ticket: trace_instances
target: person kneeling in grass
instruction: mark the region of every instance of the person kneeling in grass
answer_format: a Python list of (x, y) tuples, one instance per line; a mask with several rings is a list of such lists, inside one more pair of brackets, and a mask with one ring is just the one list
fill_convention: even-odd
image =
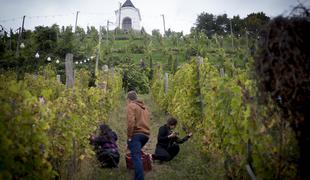
[(118, 138), (115, 132), (111, 130), (109, 126), (104, 124), (100, 125), (100, 132), (99, 136), (92, 135), (90, 138), (90, 142), (94, 147), (98, 161), (99, 161), (102, 168), (117, 168), (118, 166), (120, 155), (118, 151), (118, 147), (116, 143), (116, 142)]
[(179, 153), (180, 149), (179, 144), (181, 144), (188, 140), (192, 135), (192, 133), (190, 133), (186, 136), (183, 138), (179, 138), (177, 133), (173, 131), (175, 128), (177, 124), (177, 120), (175, 118), (171, 117), (167, 120), (167, 123), (159, 128), (157, 146), (156, 144), (155, 154), (152, 154), (152, 160), (169, 161), (171, 160)]

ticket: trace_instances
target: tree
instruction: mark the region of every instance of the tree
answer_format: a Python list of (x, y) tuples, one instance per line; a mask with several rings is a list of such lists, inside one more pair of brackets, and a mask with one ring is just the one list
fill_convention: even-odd
[(90, 38), (97, 43), (98, 43), (98, 33), (97, 29), (93, 26), (89, 27), (87, 27), (87, 37)]
[(227, 14), (222, 14), (224, 15), (220, 15), (216, 17), (215, 22), (215, 33), (217, 33), (219, 35), (224, 35), (228, 32), (230, 31), (230, 21), (227, 16)]
[(170, 28), (165, 32), (165, 34), (168, 38), (169, 37), (172, 35), (172, 32)]
[(49, 27), (39, 26), (35, 27), (34, 34), (35, 42), (37, 50), (37, 51), (46, 52), (51, 52), (56, 48), (57, 44), (57, 40), (59, 32), (59, 27), (56, 25), (51, 26), (53, 27)]
[(232, 17), (231, 21), (233, 32), (236, 36), (240, 36), (244, 34), (245, 32), (245, 24), (243, 20), (243, 18), (242, 20), (238, 14), (237, 16), (233, 16), (233, 19)]
[[(231, 19), (228, 18), (226, 14), (215, 16), (215, 15), (203, 12), (197, 17), (195, 29), (199, 31), (205, 33), (210, 39), (214, 34), (221, 35), (226, 35), (230, 30), (230, 19), (232, 25), (233, 33), (238, 36), (245, 33), (245, 31), (249, 31), (252, 36), (253, 37), (257, 37), (258, 34), (265, 25), (269, 22), (270, 18), (267, 16), (262, 12), (249, 14), (246, 18), (242, 19), (238, 16), (240, 15), (235, 16)], [(192, 33), (195, 30), (191, 30)]]
[(270, 20), (271, 19), (262, 12), (258, 12), (260, 13), (252, 13), (248, 15), (247, 16), (244, 20), (244, 21), (247, 31), (249, 31), (250, 35), (253, 37), (257, 37), (259, 33), (262, 29), (263, 27), (267, 25)]
[(74, 48), (75, 46), (73, 41), (74, 39), (74, 35), (72, 31), (72, 26), (69, 26), (65, 28), (65, 30), (61, 34), (61, 38), (59, 42), (56, 50), (58, 55), (62, 57), (65, 57), (66, 53), (73, 53)]
[(161, 35), (159, 29), (155, 29), (153, 30), (152, 31), (152, 36), (157, 37), (161, 37)]
[(142, 27), (140, 33), (142, 34), (140, 35), (144, 35), (148, 33), (146, 32), (144, 27)]
[(86, 34), (83, 28), (82, 28), (78, 26), (77, 27), (75, 33), (80, 41), (83, 41), (86, 36)]
[(196, 29), (199, 31), (203, 32), (210, 37), (215, 33), (216, 28), (216, 24), (214, 20), (215, 18), (216, 17), (212, 14), (206, 13), (204, 12), (199, 15), (198, 16), (196, 22)]

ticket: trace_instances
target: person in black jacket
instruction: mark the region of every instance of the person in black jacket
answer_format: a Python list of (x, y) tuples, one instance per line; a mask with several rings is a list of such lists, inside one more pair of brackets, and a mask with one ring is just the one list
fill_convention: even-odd
[(118, 147), (116, 143), (116, 142), (118, 138), (115, 132), (110, 129), (108, 125), (102, 124), (99, 129), (100, 129), (100, 133), (99, 136), (91, 136), (90, 138), (90, 142), (94, 147), (94, 149), (96, 153), (97, 158), (103, 168), (113, 168), (118, 167), (119, 159), (120, 156), (118, 151)]
[(173, 132), (177, 124), (177, 120), (175, 118), (171, 117), (167, 120), (167, 124), (164, 125), (159, 128), (158, 137), (158, 141), (156, 147), (155, 154), (152, 155), (152, 160), (168, 161), (172, 160), (179, 152), (180, 148), (178, 144), (181, 144), (188, 140), (192, 135), (192, 133), (190, 133), (182, 139), (177, 136), (179, 135), (175, 132)]

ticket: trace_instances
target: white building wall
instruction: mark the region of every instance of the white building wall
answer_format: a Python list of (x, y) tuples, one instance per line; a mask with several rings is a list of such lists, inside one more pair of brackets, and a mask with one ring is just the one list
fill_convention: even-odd
[[(122, 23), (124, 18), (129, 17), (132, 21), (132, 28), (135, 30), (141, 30), (141, 18), (140, 14), (139, 9), (131, 7), (125, 7), (121, 8), (121, 15), (120, 20), (121, 18), (120, 28), (122, 28)], [(115, 10), (116, 18), (116, 26), (119, 26), (119, 10), (117, 10), (116, 12)]]

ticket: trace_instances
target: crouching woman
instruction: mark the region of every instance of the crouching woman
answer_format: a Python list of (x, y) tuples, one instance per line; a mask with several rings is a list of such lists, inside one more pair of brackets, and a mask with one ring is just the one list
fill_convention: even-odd
[(99, 161), (102, 168), (113, 168), (118, 167), (119, 160), (120, 156), (118, 151), (118, 147), (116, 143), (116, 142), (118, 138), (115, 132), (110, 129), (108, 125), (103, 124), (99, 126), (100, 132), (99, 136), (91, 136), (90, 141), (91, 143), (94, 147), (98, 161)]
[(179, 138), (177, 133), (173, 131), (175, 128), (177, 124), (177, 120), (172, 117), (167, 120), (167, 123), (159, 128), (157, 145), (156, 146), (155, 154), (151, 155), (153, 160), (168, 161), (172, 160), (179, 152), (180, 150), (179, 144), (181, 144), (188, 140), (192, 135), (192, 133), (190, 133), (186, 136), (183, 138)]

